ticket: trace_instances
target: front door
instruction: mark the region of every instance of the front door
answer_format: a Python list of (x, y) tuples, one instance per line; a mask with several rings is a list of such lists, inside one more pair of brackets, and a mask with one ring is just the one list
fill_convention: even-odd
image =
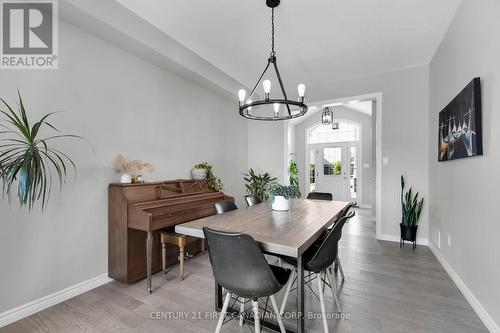
[(358, 150), (356, 145), (345, 143), (340, 143), (336, 144), (328, 144), (310, 148), (309, 152), (310, 170), (310, 191), (323, 192), (332, 193), (334, 200), (343, 201), (349, 201), (356, 200), (358, 189), (358, 178), (357, 171), (358, 157), (357, 159)]

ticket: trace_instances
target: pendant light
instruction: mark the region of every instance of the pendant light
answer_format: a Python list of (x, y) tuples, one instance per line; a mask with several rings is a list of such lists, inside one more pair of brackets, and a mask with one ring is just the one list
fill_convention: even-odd
[(322, 124), (327, 125), (327, 124), (331, 124), (333, 120), (333, 113), (330, 107), (325, 107), (322, 114)]
[[(264, 70), (247, 99), (245, 99), (247, 92), (243, 89), (238, 90), (239, 104), (239, 112), (241, 116), (249, 119), (271, 121), (284, 120), (296, 118), (305, 115), (308, 109), (307, 105), (304, 103), (306, 86), (302, 83), (297, 85), (297, 91), (298, 97), (296, 101), (288, 99), (280, 73), (277, 64), (277, 59), (274, 44), (275, 37), (274, 28), (274, 9), (280, 4), (280, 0), (266, 0), (266, 4), (271, 10), (271, 52)], [(267, 72), (271, 66), (274, 70), (278, 81), (279, 89), (283, 98), (275, 98), (271, 97), (271, 92), (272, 82), (265, 77)], [(253, 100), (254, 95), (261, 82), (264, 95), (264, 99)]]

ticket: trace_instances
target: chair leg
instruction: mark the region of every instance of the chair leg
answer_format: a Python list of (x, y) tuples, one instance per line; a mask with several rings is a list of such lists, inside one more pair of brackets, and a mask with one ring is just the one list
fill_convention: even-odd
[(260, 321), (259, 310), (258, 300), (252, 300), (252, 304), (254, 315), (255, 330), (253, 331), (256, 333), (261, 333)]
[(275, 299), (273, 294), (273, 296), (270, 296), (270, 297), (274, 312), (275, 312), (278, 324), (280, 328), (280, 332), (282, 333), (286, 333), (286, 331), (283, 324), (281, 316), (278, 311), (278, 307)]
[(319, 273), (316, 278), (318, 286), (318, 291), (320, 300), (322, 317), (323, 321), (324, 333), (329, 333), (328, 328), (326, 312), (323, 290), (322, 282), (321, 273)]
[(231, 293), (227, 293), (225, 298), (218, 322), (215, 332), (216, 333), (220, 333), (222, 325), (224, 321), (229, 303), (231, 297)]
[(337, 255), (336, 261), (338, 266), (338, 270), (339, 269), (342, 280), (345, 280), (345, 277), (342, 265), (340, 260), (338, 256)]
[(336, 282), (334, 279), (333, 275), (330, 270), (329, 272), (327, 269), (326, 274), (330, 283), (330, 287), (337, 309), (338, 313), (342, 312), (338, 298), (337, 293)]
[(162, 268), (163, 274), (166, 274), (166, 256), (167, 258), (166, 251), (166, 243), (164, 242), (161, 243), (162, 253)]
[(284, 313), (285, 309), (289, 294), (295, 278), (296, 274), (295, 268), (294, 270), (293, 268), (287, 284), (286, 290), (279, 314), (281, 317)]
[(243, 315), (245, 303), (245, 298), (242, 298), (240, 302), (241, 302), (240, 305), (239, 323), (239, 326), (243, 326), (243, 322), (244, 320)]

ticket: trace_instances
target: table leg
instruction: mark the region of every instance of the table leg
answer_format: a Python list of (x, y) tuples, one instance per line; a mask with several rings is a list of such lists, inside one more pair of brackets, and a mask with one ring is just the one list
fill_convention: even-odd
[(305, 317), (304, 308), (304, 264), (302, 255), (299, 255), (297, 259), (297, 305), (298, 309), (297, 318), (297, 333), (305, 333), (305, 320), (304, 315)]
[(152, 274), (152, 254), (153, 240), (153, 236), (152, 232), (147, 232), (146, 242), (146, 246), (147, 266), (147, 291), (150, 295), (152, 292), (151, 284)]

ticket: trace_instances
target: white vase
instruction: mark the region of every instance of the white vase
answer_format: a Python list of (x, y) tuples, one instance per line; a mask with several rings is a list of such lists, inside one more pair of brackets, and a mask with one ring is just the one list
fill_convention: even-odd
[(125, 173), (123, 175), (122, 173), (121, 180), (120, 178), (121, 183), (131, 183), (132, 181), (132, 179), (130, 175)]
[(290, 200), (285, 198), (282, 196), (275, 196), (272, 205), (272, 209), (278, 211), (288, 211), (290, 206)]
[(206, 178), (207, 172), (205, 169), (201, 169), (193, 168), (192, 171), (192, 176), (194, 180), (205, 180)]

